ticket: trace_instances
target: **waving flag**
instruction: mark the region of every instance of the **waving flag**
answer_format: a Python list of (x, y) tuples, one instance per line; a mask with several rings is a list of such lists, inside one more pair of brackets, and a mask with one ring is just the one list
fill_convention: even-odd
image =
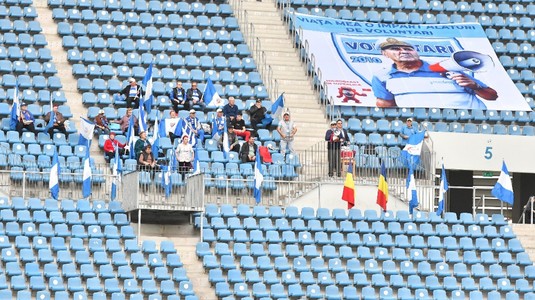
[(153, 133), (150, 141), (153, 155), (157, 159), (159, 155), (158, 156), (159, 150), (160, 135), (159, 131), (160, 129), (158, 117), (155, 120), (155, 122), (153, 128)]
[(355, 201), (355, 185), (352, 172), (352, 164), (348, 164), (348, 168), (344, 185), (342, 196), (342, 200), (347, 202), (347, 206), (349, 210), (350, 209), (354, 207)]
[(401, 158), (404, 163), (407, 167), (415, 169), (418, 164), (419, 164), (423, 143), (425, 136), (425, 130), (417, 133), (410, 136), (407, 143), (403, 149), (401, 153)]
[(182, 133), (181, 136), (183, 135), (187, 135), (189, 138), (189, 142), (187, 142), (193, 146), (191, 147), (195, 147), (196, 145), (196, 137), (194, 132), (189, 122), (185, 121), (183, 123), (184, 125), (182, 129)]
[(51, 97), (50, 104), (50, 116), (48, 124), (46, 125), (44, 130), (46, 131), (53, 127), (55, 122), (55, 113), (53, 111), (53, 104), (52, 99)]
[(225, 158), (227, 158), (228, 159), (230, 151), (230, 145), (228, 133), (227, 123), (225, 121), (225, 126), (223, 136), (223, 144), (222, 146)]
[(210, 78), (208, 78), (207, 81), (204, 92), (203, 96), (206, 107), (220, 107), (224, 105), (224, 101), (222, 100)]
[[(119, 147), (115, 147), (115, 156), (113, 168), (112, 173), (113, 177), (112, 181), (111, 192), (110, 198), (112, 201), (116, 199), (117, 195), (117, 187), (118, 185), (121, 181), (122, 168), (121, 164), (121, 160), (119, 157), (119, 150), (118, 152)], [(132, 150), (133, 152), (133, 147)]]
[(194, 148), (194, 153), (193, 170), (192, 175), (200, 174), (201, 172), (200, 166), (200, 162), (198, 158), (198, 153), (197, 148)]
[(91, 185), (92, 177), (92, 170), (90, 164), (90, 154), (89, 147), (86, 152), (86, 155), (83, 161), (82, 188), (82, 194), (83, 198), (86, 198), (90, 196), (92, 192), (92, 183)]
[(514, 201), (514, 196), (511, 178), (510, 177), (505, 161), (503, 161), (502, 165), (502, 169), (497, 182), (491, 192), (492, 195), (500, 200), (509, 204), (513, 205)]
[(58, 200), (59, 192), (59, 182), (60, 166), (56, 149), (54, 149), (54, 152), (52, 162), (52, 166), (50, 170), (49, 181), (49, 188), (51, 195), (52, 198)]
[(283, 93), (274, 101), (276, 102), (273, 102), (271, 110), (272, 112), (272, 116), (273, 118), (282, 119), (282, 114), (284, 110), (284, 93)]
[(129, 124), (126, 137), (127, 139), (127, 144), (129, 148), (129, 158), (134, 159), (135, 159), (135, 150), (134, 152), (135, 144), (135, 134), (134, 121), (134, 117), (131, 116), (129, 120)]
[(446, 174), (444, 167), (444, 165), (442, 165), (442, 169), (440, 181), (439, 194), (439, 198), (438, 207), (436, 212), (439, 217), (443, 213), (445, 205), (445, 194), (449, 188), (449, 186), (447, 181)]
[(139, 132), (145, 131), (146, 132), (148, 128), (147, 125), (146, 118), (146, 114), (144, 106), (144, 102), (141, 98), (139, 102), (139, 107), (138, 111), (139, 113), (138, 120), (138, 124)]
[(378, 187), (377, 200), (377, 204), (385, 211), (387, 210), (388, 194), (388, 185), (386, 177), (386, 170), (384, 162), (382, 162), (381, 165), (381, 171), (379, 179)]
[(147, 69), (146, 73), (142, 81), (142, 83), (145, 87), (146, 90), (145, 93), (143, 100), (144, 107), (147, 113), (150, 114), (152, 109), (153, 101), (153, 78), (152, 74), (153, 64), (151, 63)]
[(263, 175), (261, 171), (262, 165), (259, 152), (257, 148), (256, 154), (256, 158), (254, 168), (254, 192), (253, 194), (257, 204), (261, 202), (262, 192), (261, 187), (264, 179)]
[[(172, 126), (171, 123), (170, 130), (173, 130), (174, 135), (180, 138), (182, 137), (183, 133), (183, 129), (184, 129), (186, 125), (184, 124), (186, 123), (184, 119), (185, 118), (181, 118), (175, 123), (176, 122), (172, 122)], [(174, 128), (174, 130), (172, 129)], [(174, 124), (174, 127), (173, 126)]]
[(170, 194), (171, 190), (171, 166), (164, 166), (166, 165), (162, 166), (162, 186), (164, 189), (165, 193), (165, 197), (168, 198)]
[(94, 132), (95, 124), (92, 122), (84, 118), (81, 118), (79, 133), (79, 138), (78, 145), (82, 145), (89, 146), (89, 142), (92, 140)]
[(16, 85), (14, 91), (12, 109), (11, 107), (10, 125), (10, 129), (12, 130), (16, 130), (17, 125), (19, 121), (20, 111), (20, 106), (19, 95), (18, 85)]
[(413, 215), (414, 208), (418, 207), (419, 204), (417, 194), (416, 186), (413, 169), (411, 168), (408, 175), (406, 187), (407, 187), (407, 195), (409, 203), (409, 213)]

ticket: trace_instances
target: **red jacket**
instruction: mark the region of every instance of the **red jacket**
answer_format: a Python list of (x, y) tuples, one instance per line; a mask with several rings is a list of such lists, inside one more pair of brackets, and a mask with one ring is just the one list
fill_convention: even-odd
[(115, 151), (115, 147), (117, 146), (120, 148), (124, 148), (125, 146), (126, 145), (119, 142), (119, 141), (115, 139), (112, 142), (112, 139), (107, 139), (104, 144), (104, 151), (107, 152), (113, 152)]

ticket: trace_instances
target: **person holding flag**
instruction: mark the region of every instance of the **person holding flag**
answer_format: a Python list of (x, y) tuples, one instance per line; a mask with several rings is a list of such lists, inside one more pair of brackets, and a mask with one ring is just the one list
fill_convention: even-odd
[(223, 110), (219, 107), (216, 112), (216, 115), (212, 122), (212, 139), (213, 139), (217, 141), (222, 137), (225, 131), (226, 123), (226, 119), (223, 114)]
[(126, 113), (119, 121), (114, 121), (112, 122), (118, 123), (123, 134), (126, 134), (129, 129), (130, 123), (130, 119), (133, 118), (134, 133), (135, 135), (138, 131), (139, 127), (138, 123), (138, 119), (137, 117), (133, 115), (133, 109), (131, 108), (127, 108)]
[(16, 84), (14, 91), (13, 102), (11, 110), (10, 119), (10, 130), (18, 130), (18, 126), (19, 120), (21, 113), (21, 104), (19, 100), (18, 84), (17, 86)]
[(182, 142), (178, 145), (175, 151), (175, 156), (178, 161), (178, 166), (183, 182), (185, 179), (185, 174), (189, 172), (192, 167), (192, 162), (194, 161), (195, 157), (194, 151), (192, 146), (189, 142), (189, 138), (186, 134), (182, 138)]
[(254, 104), (250, 107), (248, 111), (250, 118), (251, 126), (257, 133), (259, 126), (260, 125), (258, 124), (263, 125), (262, 121), (265, 117), (267, 112), (267, 109), (263, 106), (262, 105), (262, 101), (258, 99), (257, 99)]
[[(204, 141), (204, 131), (201, 124), (199, 120), (196, 116), (196, 111), (192, 108), (189, 112), (189, 116), (185, 118), (185, 125), (191, 130), (192, 130), (195, 136), (197, 141), (195, 142), (200, 142), (202, 145)], [(183, 132), (184, 134), (184, 130), (183, 128)]]
[(239, 153), (240, 151), (240, 146), (239, 141), (236, 134), (235, 135), (234, 128), (232, 127), (228, 127), (227, 130), (227, 138), (225, 141), (225, 137), (224, 133), (220, 138), (218, 142), (219, 146), (219, 150), (220, 148), (222, 152), (225, 149), (224, 144), (225, 142), (228, 143), (228, 147), (229, 151), (233, 151)]
[(47, 131), (50, 137), (53, 138), (54, 129), (55, 130), (57, 130), (62, 133), (67, 137), (67, 132), (65, 126), (65, 119), (62, 113), (58, 111), (58, 104), (54, 104), (53, 106), (53, 110), (47, 113), (44, 118), (45, 122), (49, 123), (51, 119), (51, 115), (53, 114), (53, 121), (52, 125)]
[(129, 78), (128, 80), (129, 84), (119, 93), (126, 97), (126, 106), (127, 108), (131, 108), (138, 107), (140, 99), (143, 97), (144, 93), (143, 88), (139, 85), (137, 83), (135, 78)]
[(105, 153), (105, 157), (106, 161), (111, 162), (114, 157), (116, 152), (118, 152), (121, 156), (125, 154), (125, 149), (126, 144), (121, 143), (117, 140), (115, 139), (116, 135), (114, 132), (111, 132), (108, 139), (104, 142), (104, 146), (103, 148)]
[(19, 135), (22, 135), (23, 129), (27, 129), (28, 131), (33, 132), (36, 136), (37, 134), (34, 124), (35, 119), (32, 113), (27, 109), (27, 105), (26, 103), (22, 103), (21, 105), (21, 109), (20, 113), (19, 120), (16, 126), (16, 129), (19, 133)]
[(186, 99), (185, 108), (186, 110), (191, 108), (195, 105), (204, 105), (203, 94), (197, 87), (197, 82), (192, 82), (191, 84), (191, 88), (189, 88), (186, 92)]

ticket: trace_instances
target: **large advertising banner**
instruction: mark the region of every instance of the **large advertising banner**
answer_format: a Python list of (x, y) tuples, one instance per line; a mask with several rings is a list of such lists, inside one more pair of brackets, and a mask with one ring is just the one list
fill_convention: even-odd
[(296, 13), (293, 18), (293, 23), (302, 42), (308, 50), (308, 54), (327, 89), (327, 96), (333, 105), (347, 105), (373, 107), (410, 107), (482, 109), (529, 111), (529, 106), (500, 63), (480, 24), (470, 23), (424, 25), (373, 23), (342, 20)]

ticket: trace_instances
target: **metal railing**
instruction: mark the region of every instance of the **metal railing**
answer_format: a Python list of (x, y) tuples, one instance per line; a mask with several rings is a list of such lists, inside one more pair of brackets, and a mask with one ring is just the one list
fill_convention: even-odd
[(535, 202), (535, 196), (531, 196), (526, 204), (524, 205), (522, 214), (521, 218), (522, 219), (518, 221), (518, 223), (522, 222), (522, 224), (526, 224), (526, 214), (529, 214), (530, 218), (529, 219), (529, 224), (533, 225), (534, 224)]

